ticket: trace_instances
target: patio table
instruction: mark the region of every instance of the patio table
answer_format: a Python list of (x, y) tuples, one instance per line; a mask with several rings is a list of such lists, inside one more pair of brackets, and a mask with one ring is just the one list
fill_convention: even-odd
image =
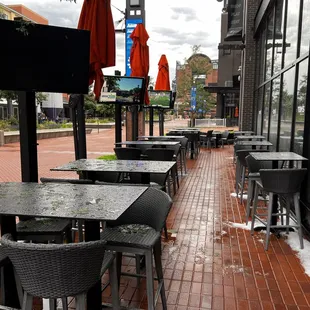
[(242, 141), (249, 140), (253, 140), (251, 139), (258, 140), (265, 140), (266, 138), (265, 136), (259, 135), (240, 135), (242, 136), (238, 136), (236, 137), (237, 141), (244, 140)]
[(258, 146), (266, 146), (267, 148), (267, 149), (274, 144), (270, 143), (272, 142), (266, 141), (261, 141), (253, 140), (251, 141), (237, 141), (237, 144), (240, 145), (247, 146), (251, 146), (253, 150), (254, 149)]
[[(0, 188), (0, 214), (2, 215), (1, 234), (9, 233), (16, 236), (16, 227), (15, 216), (26, 216), (50, 218), (80, 219), (85, 220), (85, 241), (100, 240), (100, 221), (115, 220), (124, 212), (146, 191), (147, 187), (141, 186), (96, 185), (66, 184), (56, 184), (50, 183), (46, 184), (30, 183), (1, 183)], [(99, 280), (97, 284), (87, 293), (87, 309), (92, 309), (97, 310), (101, 309), (101, 285)], [(4, 279), (9, 281), (12, 282), (12, 279)]]
[(58, 167), (52, 168), (51, 171), (75, 171), (80, 172), (87, 173), (89, 178), (95, 181), (96, 179), (95, 172), (107, 172), (130, 173), (137, 173), (141, 174), (141, 180), (143, 184), (150, 184), (150, 174), (166, 174), (176, 165), (176, 161), (158, 161), (136, 160), (111, 160), (107, 161), (95, 159), (80, 159), (66, 164)]
[(123, 145), (127, 145), (131, 146), (138, 145), (149, 145), (150, 147), (154, 145), (165, 147), (168, 146), (174, 146), (180, 143), (179, 141), (150, 141), (141, 140), (137, 141), (128, 141), (118, 142), (114, 144), (118, 146)]
[(234, 134), (247, 135), (252, 135), (255, 133), (252, 131), (234, 131)]
[[(278, 169), (279, 167), (279, 162), (282, 161), (287, 161), (291, 162), (298, 161), (304, 161), (308, 160), (308, 159), (304, 157), (293, 152), (254, 152), (249, 154), (256, 160), (261, 161), (272, 161), (272, 168), (274, 169)], [(277, 213), (278, 204), (278, 200), (276, 195), (275, 194), (272, 209), (273, 207), (273, 213)], [(277, 225), (277, 217), (273, 215), (272, 220), (272, 225)]]
[(185, 138), (185, 136), (140, 136), (137, 138), (141, 139), (156, 140), (175, 140)]

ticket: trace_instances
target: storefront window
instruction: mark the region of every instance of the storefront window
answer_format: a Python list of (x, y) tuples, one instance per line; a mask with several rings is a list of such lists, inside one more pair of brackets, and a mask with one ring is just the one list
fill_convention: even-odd
[(274, 57), (274, 61), (273, 74), (274, 74), (280, 71), (281, 69), (283, 50), (283, 42), (284, 24), (284, 20), (285, 4), (284, 6), (285, 1), (283, 0), (278, 0), (276, 6), (275, 35)]
[(295, 71), (295, 67), (284, 73), (283, 78), (283, 85), (281, 105), (280, 135), (280, 139), (279, 150), (282, 151), (290, 151), (291, 135), (292, 125), (293, 103), (294, 87)]
[(299, 14), (300, 0), (295, 0), (293, 1), (288, 1), (287, 18), (286, 36), (285, 43), (285, 62), (284, 67), (288, 65), (294, 61), (296, 59), (297, 55), (297, 44), (298, 32)]
[(269, 118), (269, 113), (270, 95), (270, 83), (269, 83), (265, 85), (264, 99), (264, 103), (263, 120), (263, 130), (262, 134), (267, 138), (268, 138), (268, 134)]
[(308, 62), (308, 58), (300, 63), (299, 66), (298, 80), (297, 99), (296, 115), (295, 124), (294, 151), (302, 156), (303, 146), (304, 130), (305, 108), (306, 104), (307, 84)]
[(267, 39), (266, 46), (266, 65), (265, 80), (267, 80), (271, 77), (272, 65), (272, 60), (273, 44), (273, 40), (274, 20), (274, 13), (272, 10), (268, 17), (267, 22), (267, 36), (266, 41)]
[(309, 52), (310, 30), (309, 32), (310, 24), (310, 0), (304, 0), (303, 6), (302, 23), (301, 41), (300, 50), (300, 55), (302, 55), (308, 52)]
[(271, 101), (271, 105), (270, 107), (271, 111), (270, 115), (271, 115), (270, 120), (270, 124), (269, 141), (273, 144), (273, 148), (274, 152), (276, 150), (277, 140), (278, 126), (279, 110), (279, 106), (280, 86), (280, 77), (277, 78), (272, 81)]

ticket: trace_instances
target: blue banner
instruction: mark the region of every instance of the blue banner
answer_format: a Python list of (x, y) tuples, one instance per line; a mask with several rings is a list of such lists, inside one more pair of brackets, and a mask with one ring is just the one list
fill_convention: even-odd
[(131, 34), (134, 30), (137, 24), (142, 23), (142, 19), (128, 19), (126, 20), (125, 35), (126, 35), (125, 44), (126, 49), (125, 50), (125, 60), (126, 72), (126, 76), (130, 76), (131, 72), (130, 61), (130, 53), (133, 42), (131, 38), (130, 37)]
[(191, 90), (191, 111), (195, 111), (196, 109), (196, 87), (192, 87)]

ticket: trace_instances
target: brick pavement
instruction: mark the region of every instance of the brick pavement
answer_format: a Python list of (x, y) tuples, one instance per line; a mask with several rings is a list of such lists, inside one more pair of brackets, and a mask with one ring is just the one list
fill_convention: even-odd
[[(167, 220), (168, 228), (174, 233), (164, 245), (162, 258), (169, 310), (204, 309), (310, 309), (310, 279), (305, 273), (297, 257), (283, 239), (278, 239), (272, 236), (268, 252), (264, 251), (264, 247), (261, 241), (265, 236), (256, 232), (253, 238), (248, 231), (226, 225), (228, 221), (242, 223), (245, 209), (231, 194), (234, 190), (234, 167), (232, 163), (232, 146), (210, 151), (202, 150), (197, 160), (188, 160), (189, 174), (182, 179), (180, 188), (174, 199), (174, 204)], [(55, 147), (53, 139), (39, 141), (39, 154), (40, 176), (69, 176), (58, 172), (49, 173), (49, 168), (74, 159), (72, 137), (58, 139)], [(19, 148), (17, 144), (0, 147), (0, 181), (19, 181)], [(121, 292), (122, 304), (137, 309), (147, 309), (146, 302), (145, 284), (143, 280), (140, 287), (136, 288), (135, 278), (122, 277)], [(98, 134), (94, 132), (88, 136), (88, 149), (90, 158), (96, 157), (102, 152), (111, 152), (113, 145), (112, 131), (103, 131)], [(134, 260), (125, 258), (123, 269), (127, 271), (134, 270)], [(109, 290), (103, 293), (105, 300), (109, 301)], [(159, 302), (157, 309), (162, 309)]]

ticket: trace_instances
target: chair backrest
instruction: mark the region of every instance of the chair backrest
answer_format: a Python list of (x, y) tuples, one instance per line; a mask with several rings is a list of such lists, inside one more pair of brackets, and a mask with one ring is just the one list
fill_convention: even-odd
[(145, 151), (145, 155), (147, 155), (148, 159), (148, 160), (159, 161), (173, 161), (174, 152), (175, 152), (174, 150), (165, 148), (150, 148)]
[(272, 169), (272, 162), (270, 161), (258, 161), (253, 158), (253, 156), (249, 155), (248, 154), (245, 159), (247, 163), (247, 167), (248, 167), (250, 173), (255, 173), (259, 172), (260, 169)]
[(48, 244), (20, 243), (13, 240), (11, 235), (7, 234), (1, 237), (2, 245), (6, 253), (13, 264), (20, 279), (22, 286), (29, 295), (45, 298), (60, 298), (70, 296), (75, 296), (82, 293), (86, 293), (99, 279), (105, 251), (105, 241), (103, 240), (88, 242), (65, 244)]
[(213, 130), (208, 130), (206, 134), (207, 138), (211, 138), (212, 136)]
[(117, 157), (117, 159), (124, 160), (136, 160), (140, 159), (141, 155), (141, 149), (137, 148), (127, 147), (117, 147), (113, 149)]
[(93, 184), (93, 181), (88, 179), (67, 179), (51, 178), (41, 177), (40, 180), (43, 183), (62, 183), (79, 184)]
[(229, 130), (228, 132), (227, 130), (222, 133), (222, 138), (227, 138), (228, 139), (229, 134)]
[(257, 150), (248, 149), (244, 150), (240, 150), (236, 152), (236, 155), (241, 165), (247, 167), (247, 163), (246, 158), (249, 154), (249, 153), (258, 152), (270, 152), (267, 150)]
[(187, 148), (188, 143), (188, 139), (189, 138), (185, 137), (180, 140), (181, 144), (182, 149), (183, 148)]
[(169, 146), (165, 149), (169, 149), (174, 150), (174, 154), (176, 157), (180, 154), (181, 148), (181, 144), (177, 144), (173, 146)]
[(291, 194), (300, 192), (300, 187), (303, 180), (308, 169), (303, 168), (301, 169), (262, 169), (259, 171), (262, 184), (264, 188), (267, 192), (271, 192), (279, 194)]
[(108, 221), (107, 225), (111, 227), (116, 226), (131, 224), (142, 224), (147, 225), (153, 228), (157, 231), (161, 231), (164, 226), (166, 218), (172, 205), (172, 201), (168, 194), (162, 191), (155, 188), (149, 187), (116, 221)]

